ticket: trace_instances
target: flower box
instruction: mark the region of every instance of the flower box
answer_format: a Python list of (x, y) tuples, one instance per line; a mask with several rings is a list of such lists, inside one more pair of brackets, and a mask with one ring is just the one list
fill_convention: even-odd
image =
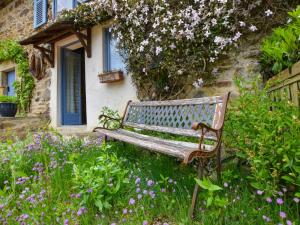
[(119, 71), (113, 71), (102, 73), (98, 75), (99, 77), (100, 83), (112, 83), (116, 82), (121, 81), (124, 79), (124, 76), (122, 71), (118, 70)]

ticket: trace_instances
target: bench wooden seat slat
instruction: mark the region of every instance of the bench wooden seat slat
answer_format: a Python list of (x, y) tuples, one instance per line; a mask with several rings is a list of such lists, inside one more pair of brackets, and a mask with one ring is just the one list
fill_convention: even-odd
[[(119, 129), (114, 131), (110, 130), (101, 130), (101, 133), (115, 139), (136, 145), (147, 149), (151, 151), (158, 152), (179, 158), (183, 160), (193, 151), (197, 151), (199, 147), (198, 143), (185, 142), (181, 141), (168, 140), (156, 137), (145, 135), (139, 133), (133, 132), (123, 129)], [(205, 146), (206, 151), (212, 150), (214, 146), (206, 145)]]

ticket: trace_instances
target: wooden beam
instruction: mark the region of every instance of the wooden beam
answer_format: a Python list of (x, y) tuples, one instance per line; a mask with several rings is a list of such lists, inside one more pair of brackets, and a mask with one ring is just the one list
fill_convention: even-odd
[(50, 49), (45, 48), (37, 45), (34, 45), (34, 48), (38, 49), (41, 53), (44, 59), (45, 58), (50, 64), (52, 69), (53, 67), (54, 69), (54, 43), (50, 43)]
[(87, 34), (85, 34), (81, 32), (79, 31), (81, 30), (72, 29), (72, 31), (76, 36), (79, 40), (86, 52), (88, 58), (91, 58), (92, 53), (91, 52), (91, 28), (87, 28)]

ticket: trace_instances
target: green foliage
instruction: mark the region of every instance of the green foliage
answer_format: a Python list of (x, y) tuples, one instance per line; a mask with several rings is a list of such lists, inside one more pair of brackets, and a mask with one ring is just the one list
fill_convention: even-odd
[(227, 205), (228, 200), (225, 198), (220, 197), (220, 196), (215, 193), (223, 189), (222, 188), (214, 184), (208, 179), (204, 177), (202, 180), (197, 179), (197, 178), (195, 179), (197, 183), (200, 187), (206, 191), (204, 194), (206, 201), (206, 206), (209, 207), (213, 206), (218, 207), (223, 207)]
[(259, 80), (255, 80), (250, 84), (240, 80), (235, 80), (240, 92), (240, 98), (231, 102), (225, 126), (225, 135), (224, 140), (227, 146), (236, 150), (236, 155), (247, 162), (249, 164), (251, 171), (249, 178), (253, 187), (271, 192), (276, 190), (279, 185), (287, 185), (292, 191), (296, 188), (299, 193), (300, 189), (300, 122), (299, 109), (295, 107), (286, 101), (274, 102), (270, 99), (267, 92), (267, 88), (261, 89)]
[(100, 117), (99, 124), (102, 126), (106, 125), (106, 128), (111, 129), (115, 129), (120, 127), (120, 124), (121, 118), (118, 112), (118, 111), (113, 110), (108, 107), (104, 106), (101, 111), (101, 115), (105, 115), (115, 119), (117, 120), (106, 120), (105, 117), (101, 118)]
[(291, 68), (293, 64), (300, 60), (300, 6), (298, 6), (295, 10), (289, 13), (290, 21), (287, 25), (280, 27), (275, 29), (272, 34), (263, 41), (263, 44), (261, 49), (262, 53), (261, 58), (261, 62), (265, 78), (268, 79), (278, 73), (287, 68)]
[(17, 102), (17, 98), (14, 96), (0, 96), (0, 103), (16, 103)]
[(34, 87), (34, 80), (29, 71), (29, 64), (24, 50), (21, 45), (17, 42), (12, 40), (5, 40), (0, 42), (0, 62), (9, 60), (13, 60), (17, 65), (18, 80), (14, 82), (15, 91), (17, 98), (19, 112), (24, 113), (28, 111), (31, 101), (33, 91)]
[[(195, 182), (195, 172), (192, 167), (180, 166), (175, 159), (158, 154), (154, 154), (131, 145), (112, 142), (107, 145), (101, 145), (101, 139), (78, 138), (64, 139), (58, 134), (42, 132), (28, 137), (25, 141), (0, 143), (0, 224), (63, 224), (76, 225), (110, 224), (114, 223), (127, 225), (138, 224), (163, 224), (194, 225), (199, 224), (208, 225), (212, 224), (221, 225), (225, 224), (240, 225), (265, 224), (263, 216), (271, 217), (273, 224), (283, 223), (278, 213), (283, 210), (294, 225), (299, 223), (298, 204), (287, 197), (284, 198), (284, 204), (276, 206), (276, 199), (279, 195), (272, 196), (273, 203), (267, 203), (265, 199), (268, 195), (256, 196), (249, 186), (244, 174), (233, 165), (229, 170), (223, 170), (224, 187), (217, 186), (208, 179), (200, 180), (200, 194), (197, 209), (196, 220), (192, 221), (187, 217), (191, 201), (191, 195)], [(208, 207), (207, 203), (209, 194), (212, 193), (212, 202)], [(103, 204), (103, 212), (99, 211), (98, 204)], [(101, 203), (95, 203), (100, 194)], [(104, 209), (107, 204), (111, 205), (108, 211)]]
[(73, 176), (74, 187), (83, 197), (83, 205), (89, 205), (96, 206), (101, 213), (103, 210), (111, 208), (114, 195), (118, 194), (118, 193), (125, 183), (128, 183), (128, 178), (126, 177), (128, 172), (127, 170), (122, 168), (122, 160), (116, 157), (116, 155), (108, 152), (110, 146), (106, 146), (103, 150), (101, 155), (93, 160), (87, 161), (85, 163), (73, 166), (73, 170), (74, 178)]

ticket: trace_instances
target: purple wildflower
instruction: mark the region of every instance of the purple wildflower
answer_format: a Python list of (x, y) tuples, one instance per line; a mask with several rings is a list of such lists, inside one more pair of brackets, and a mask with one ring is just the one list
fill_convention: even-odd
[(123, 209), (123, 213), (124, 215), (128, 213), (128, 211), (125, 207), (125, 209)]
[(143, 194), (145, 195), (149, 192), (147, 190), (143, 190)]
[(80, 198), (81, 196), (81, 194), (79, 193), (75, 195), (76, 198)]
[(150, 191), (149, 194), (151, 197), (151, 198), (155, 198), (155, 192), (154, 191)]
[(135, 203), (135, 199), (131, 198), (130, 197), (129, 204), (130, 205), (134, 205)]
[(69, 225), (69, 220), (67, 219), (64, 220), (64, 225)]
[(144, 220), (142, 225), (148, 225), (148, 221), (146, 220)]
[(229, 186), (227, 182), (225, 182), (224, 185), (225, 188)]
[(154, 185), (154, 181), (150, 180), (149, 181), (148, 179), (147, 184), (149, 187)]
[(139, 193), (141, 190), (139, 187), (136, 189), (136, 193)]
[(292, 221), (288, 220), (286, 221), (287, 225), (293, 225)]
[(161, 192), (165, 193), (163, 192), (166, 192), (166, 190), (167, 189), (163, 188), (162, 187)]
[(283, 192), (279, 191), (277, 192), (279, 196), (283, 196)]
[(269, 204), (270, 203), (272, 202), (272, 198), (268, 197), (267, 196), (266, 200)]
[(264, 215), (262, 217), (266, 222), (270, 222), (272, 220), (270, 218)]
[(2, 210), (4, 208), (4, 204), (0, 204), (0, 210)]
[(264, 192), (260, 190), (256, 190), (258, 191), (256, 192), (258, 195), (262, 195)]
[(286, 218), (286, 213), (282, 211), (281, 210), (279, 214), (281, 218)]
[(141, 181), (142, 180), (138, 177), (137, 179), (136, 177), (135, 184), (139, 184)]
[(137, 198), (139, 201), (142, 197), (142, 195), (140, 194), (139, 195), (138, 193)]
[(79, 210), (77, 211), (77, 215), (80, 216), (85, 213), (86, 213), (86, 208), (84, 207), (83, 207), (79, 208)]
[(282, 205), (284, 202), (281, 198), (277, 198), (276, 202), (277, 202), (278, 205)]
[(86, 191), (89, 193), (91, 193), (93, 190), (91, 188)]

